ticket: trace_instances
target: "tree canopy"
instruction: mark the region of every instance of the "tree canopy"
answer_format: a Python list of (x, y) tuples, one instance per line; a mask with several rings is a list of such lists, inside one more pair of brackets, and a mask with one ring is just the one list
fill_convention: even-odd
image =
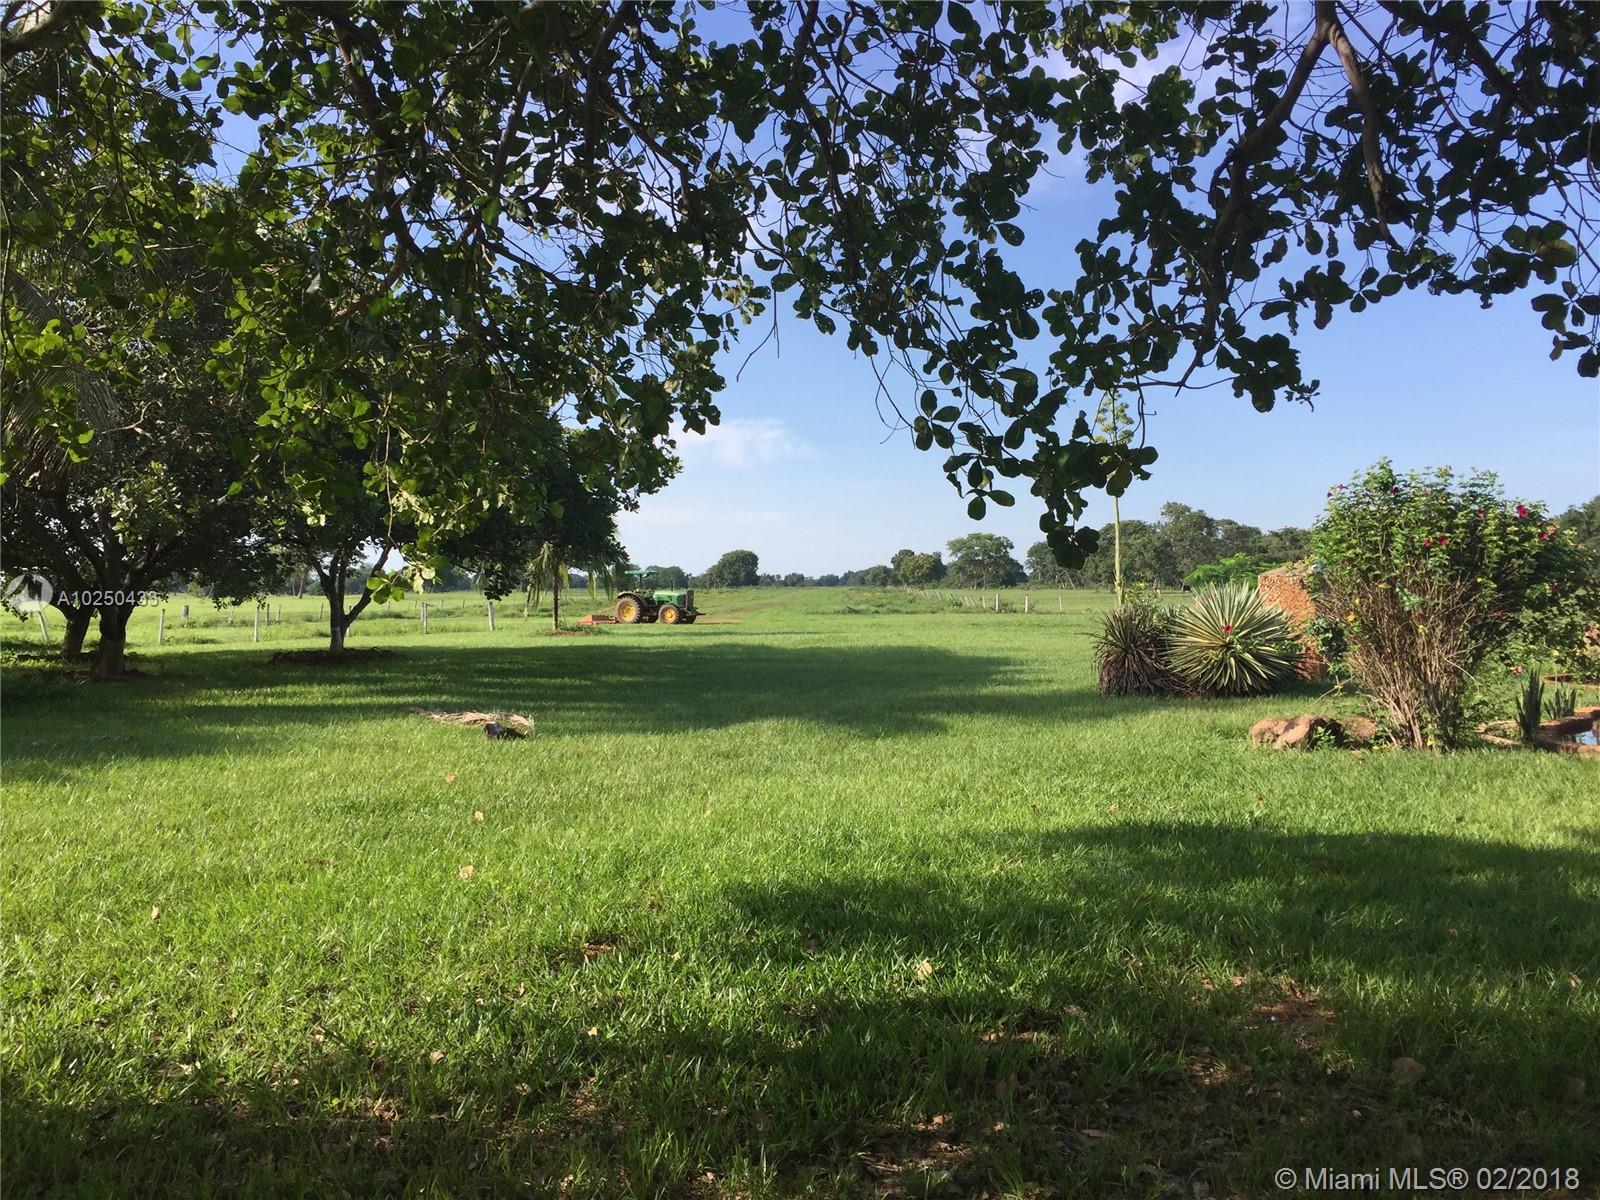
[(756, 554), (748, 550), (734, 550), (726, 553), (704, 574), (703, 585), (709, 588), (730, 588), (756, 586), (759, 581), (759, 560)]
[(959, 587), (998, 588), (1022, 582), (1025, 578), (1024, 568), (1012, 557), (1013, 543), (1008, 538), (986, 533), (973, 533), (952, 540), (946, 545), (950, 558), (947, 570), (948, 579)]
[[(1600, 6), (1323, 1), (1296, 7), (1243, 1), (1202, 7), (891, 3), (703, 5), (316, 5), (36, 1), (4, 9), (5, 362), (13, 376), (132, 353), (140, 330), (119, 316), (130, 293), (182, 302), (148, 267), (182, 240), (227, 276), (232, 299), (208, 369), (256, 411), (240, 451), (246, 475), (265, 456), (314, 455), (328, 428), (387, 445), (365, 485), (407, 515), (420, 549), (500, 508), (535, 520), (551, 501), (535, 462), (572, 426), (594, 434), (619, 489), (650, 490), (671, 474), (673, 428), (699, 431), (718, 419), (716, 353), (766, 328), (779, 303), (863, 353), (879, 373), (881, 406), (920, 448), (945, 451), (943, 469), (976, 516), (1016, 500), (1006, 480), (1021, 479), (1043, 511), (1040, 528), (1061, 562), (1077, 563), (1095, 548), (1097, 532), (1078, 525), (1089, 488), (1119, 493), (1156, 459), (1143, 437), (1098, 443), (1084, 414), (1107, 391), (1128, 398), (1138, 427), (1149, 396), (1220, 384), (1260, 409), (1316, 394), (1295, 347), (1301, 324), (1372, 307), (1409, 288), (1495, 299), (1526, 290), (1557, 355), (1574, 352), (1580, 374), (1600, 374), (1600, 272), (1596, 249)], [(1051, 162), (1109, 190), (1115, 208), (1068, 263), (1024, 261), (1019, 216), (1030, 187)], [(83, 264), (77, 299), (107, 322), (101, 333), (32, 315), (15, 300), (31, 254), (71, 255)], [(69, 444), (97, 429), (67, 389), (37, 409), (36, 426)], [(1042, 373), (1023, 362), (1035, 340), (1049, 353)], [(112, 186), (103, 164), (142, 168)]]

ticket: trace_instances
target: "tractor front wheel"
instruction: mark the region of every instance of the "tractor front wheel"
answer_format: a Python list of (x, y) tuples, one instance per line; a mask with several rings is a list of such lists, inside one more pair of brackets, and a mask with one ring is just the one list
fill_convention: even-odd
[(661, 623), (672, 625), (678, 624), (682, 618), (681, 610), (676, 606), (670, 603), (666, 603), (659, 608), (659, 619)]
[(630, 596), (624, 596), (617, 601), (615, 612), (616, 619), (619, 623), (630, 624), (639, 624), (643, 616), (643, 607), (639, 600)]

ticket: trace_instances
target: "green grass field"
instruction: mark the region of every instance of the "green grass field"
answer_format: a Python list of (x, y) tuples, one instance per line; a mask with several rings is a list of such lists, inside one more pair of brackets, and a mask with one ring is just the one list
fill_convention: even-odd
[[(613, 628), (556, 638), (510, 603), (492, 635), (480, 606), (436, 609), (426, 638), (408, 604), (358, 621), (350, 645), (389, 645), (397, 655), (344, 667), (267, 665), (271, 650), (317, 646), (316, 601), (292, 602), (254, 645), (250, 618), (170, 601), (163, 647), (145, 610), (130, 633), (138, 680), (94, 686), (12, 656), (4, 677), (4, 1192), (101, 1195), (991, 1196), (1272, 1194), (1275, 1168), (1529, 1164), (1580, 1168), (1588, 1195), (1600, 1174), (1600, 774), (1591, 764), (1524, 752), (1281, 754), (1248, 746), (1246, 729), (1261, 715), (1354, 708), (1314, 692), (1232, 703), (1098, 698), (1088, 638), (1107, 597), (1053, 592), (1002, 614), (899, 594), (814, 590), (704, 595), (710, 617), (691, 628)], [(527, 713), (532, 739), (508, 744), (408, 714), (410, 705)], [(31, 627), (16, 624), (6, 645), (26, 649)]]

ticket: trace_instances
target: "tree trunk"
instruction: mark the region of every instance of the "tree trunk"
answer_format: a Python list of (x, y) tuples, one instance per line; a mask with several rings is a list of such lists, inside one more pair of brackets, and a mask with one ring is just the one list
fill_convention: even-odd
[(99, 632), (100, 638), (92, 673), (93, 678), (107, 680), (126, 678), (126, 632), (128, 621), (134, 605), (103, 605), (99, 611)]
[(559, 631), (559, 612), (561, 583), (560, 572), (554, 572), (552, 576), (552, 631)]
[(88, 608), (60, 609), (66, 621), (66, 625), (61, 644), (60, 654), (62, 661), (75, 661), (81, 657), (85, 638), (93, 617), (93, 610)]
[(340, 654), (344, 652), (347, 632), (356, 615), (346, 610), (344, 587), (346, 575), (343, 563), (335, 562), (333, 571), (321, 579), (328, 606), (329, 638), (329, 653)]
[(1120, 517), (1120, 507), (1119, 498), (1114, 496), (1113, 500), (1114, 552), (1114, 583), (1118, 604), (1125, 603), (1121, 558)]

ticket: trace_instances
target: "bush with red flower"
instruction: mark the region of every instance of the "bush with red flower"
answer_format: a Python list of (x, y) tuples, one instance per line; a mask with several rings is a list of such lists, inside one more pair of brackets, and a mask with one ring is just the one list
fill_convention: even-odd
[(1467, 733), (1467, 707), (1478, 669), (1513, 646), (1540, 646), (1547, 654), (1576, 653), (1585, 624), (1594, 619), (1597, 599), (1572, 536), (1550, 523), (1540, 505), (1505, 501), (1495, 475), (1482, 472), (1459, 478), (1446, 468), (1400, 475), (1386, 459), (1329, 496), (1326, 511), (1313, 530), (1311, 587), (1322, 619), (1340, 626), (1344, 668), (1381, 711), (1393, 736), (1403, 745), (1444, 749), (1459, 745)]

